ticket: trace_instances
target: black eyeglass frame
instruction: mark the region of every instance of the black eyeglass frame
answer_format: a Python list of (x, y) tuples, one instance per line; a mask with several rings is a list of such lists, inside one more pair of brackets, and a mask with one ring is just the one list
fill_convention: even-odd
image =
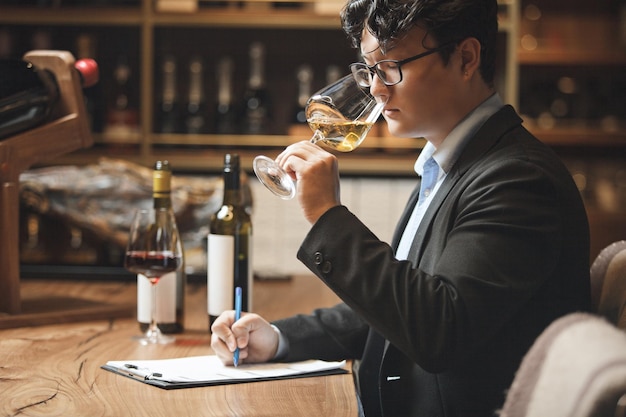
[[(403, 79), (401, 66), (405, 64), (419, 59), (438, 52), (457, 42), (453, 41), (442, 44), (439, 46), (416, 55), (400, 60), (393, 60), (389, 59), (380, 61), (370, 66), (362, 62), (354, 63), (350, 64), (351, 72), (356, 81), (360, 86), (359, 79), (357, 79), (356, 71), (367, 69), (372, 76), (377, 75), (380, 80), (387, 86), (393, 86), (399, 84)], [(397, 67), (399, 75), (399, 80), (395, 82), (388, 82), (381, 76), (379, 72), (385, 73), (378, 68), (381, 63), (394, 63)], [(364, 87), (371, 87), (371, 79), (369, 85)]]

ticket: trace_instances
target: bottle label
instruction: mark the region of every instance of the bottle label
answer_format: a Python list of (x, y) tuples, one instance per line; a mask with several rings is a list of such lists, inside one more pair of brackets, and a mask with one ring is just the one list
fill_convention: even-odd
[[(176, 323), (176, 300), (177, 296), (176, 279), (176, 272), (172, 272), (167, 274), (163, 275), (156, 287), (156, 293), (157, 304), (156, 319), (157, 323)], [(141, 323), (150, 323), (151, 319), (152, 299), (151, 287), (152, 285), (144, 275), (138, 274), (137, 279), (137, 320)]]
[(234, 309), (234, 299), (235, 265), (237, 264), (242, 273), (246, 274), (245, 278), (245, 282), (240, 285), (244, 288), (244, 307), (246, 311), (252, 311), (252, 294), (253, 276), (251, 264), (252, 255), (250, 242), (248, 239), (247, 252), (248, 256), (247, 259), (235, 262), (235, 237), (231, 235), (225, 235), (209, 234), (208, 238), (207, 277), (208, 296), (207, 301), (209, 316), (218, 316), (224, 311)]
[(224, 235), (209, 234), (208, 239), (207, 277), (208, 293), (208, 314), (214, 316), (219, 316), (224, 310), (232, 310), (234, 307), (234, 301), (233, 297), (234, 293), (234, 236)]

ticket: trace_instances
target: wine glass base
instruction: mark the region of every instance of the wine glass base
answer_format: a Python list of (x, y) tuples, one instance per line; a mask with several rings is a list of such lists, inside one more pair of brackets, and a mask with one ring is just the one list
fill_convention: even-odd
[(257, 156), (253, 162), (253, 168), (257, 177), (268, 189), (281, 198), (287, 200), (292, 199), (296, 193), (296, 187), (294, 182), (288, 174), (282, 169), (271, 159), (265, 156)]
[(175, 337), (162, 334), (160, 331), (152, 333), (149, 329), (146, 334), (140, 336), (136, 336), (132, 338), (137, 341), (144, 346), (160, 344), (169, 344), (175, 342)]

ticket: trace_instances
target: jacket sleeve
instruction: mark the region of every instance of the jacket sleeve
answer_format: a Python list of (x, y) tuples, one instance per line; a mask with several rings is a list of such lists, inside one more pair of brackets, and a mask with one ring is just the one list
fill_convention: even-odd
[(562, 192), (578, 198), (576, 191), (564, 186), (563, 174), (557, 179), (548, 171), (522, 157), (514, 157), (481, 167), (462, 178), (437, 210), (422, 239), (422, 247), (414, 252), (410, 261), (397, 261), (391, 247), (377, 238), (364, 224), (344, 207), (335, 207), (323, 215), (309, 232), (298, 253), (298, 258), (371, 326), (410, 358), (428, 371), (441, 370), (472, 357), (472, 353), (488, 348), (498, 333), (507, 327), (521, 326), (527, 340), (550, 320), (575, 305), (576, 289), (566, 281), (581, 283), (585, 280), (584, 267), (569, 271), (563, 268), (574, 257), (589, 257), (584, 242), (584, 212), (575, 216)]
[(342, 303), (330, 308), (317, 309), (310, 315), (298, 315), (273, 322), (281, 331), (288, 341), (289, 346), (288, 355), (281, 360), (288, 362), (311, 359), (329, 360), (329, 361), (360, 358), (367, 336), (369, 328), (363, 320), (349, 307)]

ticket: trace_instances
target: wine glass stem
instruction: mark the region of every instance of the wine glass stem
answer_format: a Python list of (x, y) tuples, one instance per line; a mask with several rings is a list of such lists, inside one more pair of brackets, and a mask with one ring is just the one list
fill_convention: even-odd
[(149, 338), (157, 339), (159, 330), (157, 326), (157, 320), (156, 316), (157, 306), (157, 286), (158, 280), (154, 281), (151, 281), (151, 295), (152, 299), (151, 308), (151, 318), (149, 332)]
[(324, 137), (323, 133), (319, 130), (315, 130), (313, 135), (310, 140), (310, 142), (314, 144), (318, 141), (324, 139)]

